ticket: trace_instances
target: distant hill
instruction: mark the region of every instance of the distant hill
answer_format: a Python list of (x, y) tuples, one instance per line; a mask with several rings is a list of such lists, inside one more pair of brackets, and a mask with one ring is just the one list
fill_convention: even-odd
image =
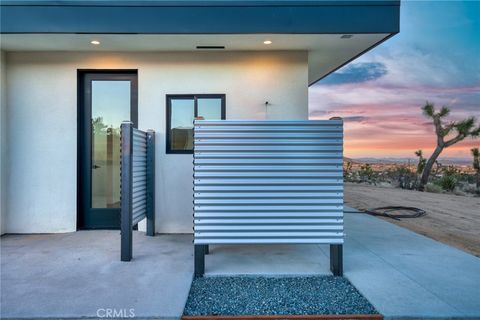
[(360, 164), (364, 162), (358, 160), (346, 157), (343, 157), (343, 161), (346, 162), (351, 162), (353, 164)]
[[(416, 163), (418, 159), (414, 158), (371, 158), (367, 157), (359, 158), (355, 158), (355, 159), (344, 157), (344, 161), (348, 161), (359, 164), (359, 163), (382, 164), (401, 164)], [(466, 158), (439, 158), (439, 162), (444, 165), (469, 165), (473, 160)]]

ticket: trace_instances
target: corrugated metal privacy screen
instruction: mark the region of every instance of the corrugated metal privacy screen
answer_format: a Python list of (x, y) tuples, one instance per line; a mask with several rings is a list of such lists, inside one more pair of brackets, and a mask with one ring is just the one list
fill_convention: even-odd
[(134, 225), (146, 217), (147, 209), (147, 136), (146, 132), (133, 128), (133, 135), (132, 176), (132, 220)]
[(194, 132), (194, 244), (299, 243), (318, 243), (343, 244), (343, 120), (295, 121), (232, 121), (228, 120), (210, 121), (195, 121)]
[(121, 261), (130, 261), (132, 257), (132, 227), (145, 218), (147, 219), (147, 235), (154, 236), (155, 232), (155, 207), (154, 198), (155, 186), (154, 182), (155, 178), (155, 133), (152, 129), (146, 132), (133, 128), (133, 123), (125, 120), (121, 125), (121, 178), (120, 182), (121, 200)]

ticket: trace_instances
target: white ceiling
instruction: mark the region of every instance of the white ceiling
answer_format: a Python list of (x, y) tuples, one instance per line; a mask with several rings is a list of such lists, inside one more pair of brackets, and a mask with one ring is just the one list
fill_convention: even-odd
[[(125, 35), (101, 34), (96, 35), (88, 34), (1, 34), (0, 49), (6, 51), (138, 51), (197, 51), (196, 46), (225, 46), (226, 51), (271, 50), (304, 50), (309, 52), (309, 83), (313, 82), (329, 73), (388, 36), (390, 34), (356, 34), (348, 39), (342, 39), (340, 34), (282, 34), (200, 35), (187, 35), (129, 34)], [(93, 40), (98, 40), (102, 44), (95, 46), (89, 43)], [(267, 45), (263, 44), (264, 40), (271, 40), (273, 44)]]

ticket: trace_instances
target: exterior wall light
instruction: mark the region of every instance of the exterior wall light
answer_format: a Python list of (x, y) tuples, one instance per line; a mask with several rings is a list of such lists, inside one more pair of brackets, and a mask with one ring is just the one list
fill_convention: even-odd
[(272, 43), (272, 41), (268, 40), (265, 40), (263, 43), (267, 45), (273, 44)]
[(90, 43), (93, 45), (100, 45), (100, 41), (96, 40), (92, 40)]

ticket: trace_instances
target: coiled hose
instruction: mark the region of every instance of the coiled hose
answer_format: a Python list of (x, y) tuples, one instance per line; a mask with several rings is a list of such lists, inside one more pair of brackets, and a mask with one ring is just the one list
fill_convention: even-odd
[[(396, 220), (400, 220), (404, 218), (417, 218), (426, 215), (426, 211), (415, 207), (397, 206), (386, 206), (384, 207), (380, 207), (364, 210), (365, 213), (375, 216), (379, 216), (391, 218)], [(412, 213), (405, 213), (405, 211), (408, 211)], [(400, 211), (402, 213), (394, 213)]]

